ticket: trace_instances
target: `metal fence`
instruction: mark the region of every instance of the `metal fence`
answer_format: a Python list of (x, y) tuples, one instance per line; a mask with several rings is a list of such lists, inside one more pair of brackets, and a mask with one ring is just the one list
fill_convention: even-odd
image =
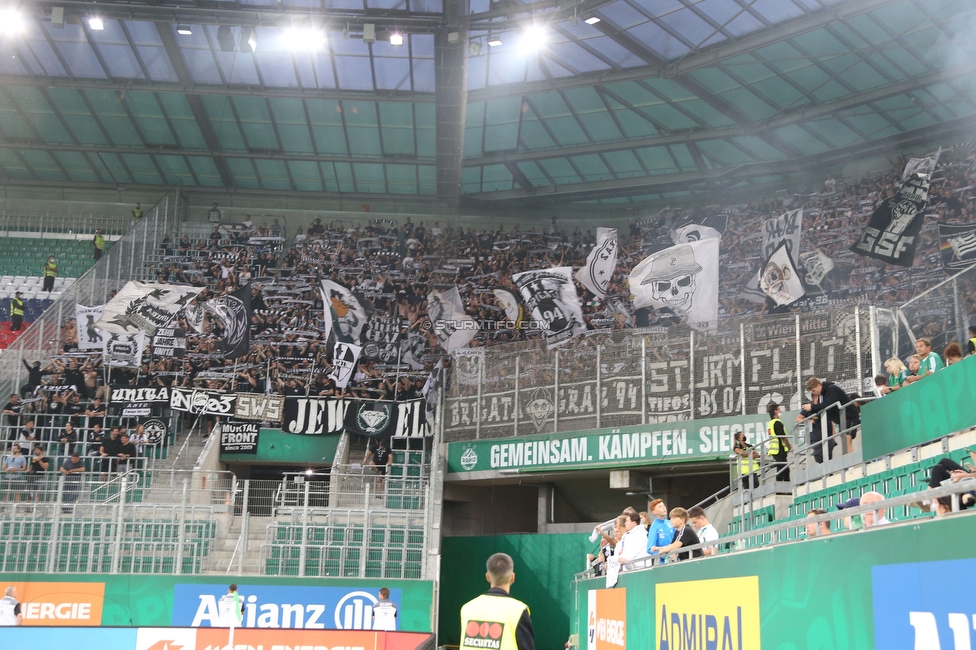
[(73, 321), (75, 304), (94, 305), (105, 304), (112, 290), (119, 290), (128, 280), (148, 280), (149, 270), (143, 265), (147, 255), (157, 250), (166, 234), (175, 235), (184, 217), (186, 202), (180, 185), (170, 190), (151, 208), (145, 210), (143, 217), (129, 228), (125, 235), (110, 248), (99, 261), (76, 282), (64, 290), (62, 296), (21, 334), (14, 345), (0, 353), (0, 394), (8, 395), (16, 391), (26, 377), (21, 360), (39, 360), (44, 364), (53, 356), (59, 354), (65, 337), (63, 329), (65, 321)]
[(0, 213), (0, 235), (8, 237), (30, 237), (50, 235), (78, 235), (90, 239), (96, 230), (101, 229), (107, 238), (124, 235), (132, 226), (133, 220), (130, 214), (109, 214), (83, 210), (71, 211), (48, 211), (18, 208), (6, 205)]
[(959, 341), (964, 355), (969, 337), (967, 329), (970, 324), (976, 323), (976, 266), (972, 266), (913, 298), (894, 311), (898, 321), (899, 341), (898, 354), (903, 358), (915, 352), (914, 343), (919, 338), (926, 337), (931, 339), (933, 349), (940, 354), (951, 341)]
[(683, 326), (590, 333), (552, 352), (539, 340), (466, 350), (457, 357), (445, 406), (445, 439), (451, 441), (568, 431), (761, 413), (772, 400), (793, 409), (805, 401), (805, 381), (812, 376), (829, 379), (853, 394), (873, 389), (872, 378), (893, 343), (891, 328), (879, 327), (885, 316), (873, 307), (855, 306), (850, 309), (791, 315), (741, 318), (724, 322), (715, 333), (704, 334)]

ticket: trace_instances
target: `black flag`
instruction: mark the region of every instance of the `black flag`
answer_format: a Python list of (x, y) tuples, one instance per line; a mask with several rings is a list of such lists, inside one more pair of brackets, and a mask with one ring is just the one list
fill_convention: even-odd
[(250, 302), (251, 292), (249, 286), (245, 286), (232, 293), (221, 296), (210, 300), (205, 303), (205, 309), (215, 315), (220, 321), (224, 331), (223, 337), (218, 344), (219, 350), (224, 353), (224, 358), (233, 359), (247, 354), (249, 349), (249, 332), (251, 324), (251, 306)]
[(912, 265), (920, 231), (924, 220), (924, 209), (928, 196), (929, 176), (921, 174), (913, 174), (904, 184), (895, 196), (885, 200), (873, 213), (868, 225), (858, 241), (851, 249), (855, 253), (875, 258), (894, 265), (908, 267)]

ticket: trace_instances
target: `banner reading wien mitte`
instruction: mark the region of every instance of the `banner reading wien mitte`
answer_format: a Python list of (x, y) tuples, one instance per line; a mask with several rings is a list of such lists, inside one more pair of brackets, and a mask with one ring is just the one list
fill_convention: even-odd
[[(749, 442), (754, 445), (768, 437), (766, 431), (767, 417), (759, 415), (733, 417), (611, 428), (555, 434), (450, 443), (448, 449), (448, 472), (458, 474), (505, 469), (518, 469), (524, 471), (598, 469), (612, 467), (647, 466), (656, 462), (695, 462), (727, 460), (731, 456), (734, 433), (744, 431)], [(784, 419), (794, 417), (794, 413), (782, 415)]]

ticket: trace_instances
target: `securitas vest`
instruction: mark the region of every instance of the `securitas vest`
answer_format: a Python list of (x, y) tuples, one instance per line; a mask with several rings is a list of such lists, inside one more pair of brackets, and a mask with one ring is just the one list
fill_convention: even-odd
[(44, 268), (44, 277), (55, 277), (57, 274), (57, 265), (53, 263), (47, 262)]
[(773, 456), (778, 455), (782, 449), (782, 451), (789, 451), (790, 448), (788, 442), (775, 434), (775, 425), (777, 422), (782, 424), (782, 422), (779, 418), (775, 418), (768, 423), (767, 427), (767, 431), (770, 438), (770, 443), (768, 449), (768, 455)]
[(511, 597), (483, 594), (465, 604), (461, 610), (461, 640), (460, 649), (465, 650), (483, 649), (496, 650), (518, 650), (516, 638), (516, 629), (523, 613), (528, 610), (527, 605)]
[(99, 250), (105, 250), (105, 238), (101, 235), (95, 235), (94, 240), (94, 247)]
[(751, 446), (745, 450), (747, 455), (741, 455), (739, 462), (741, 474), (744, 476), (758, 472), (759, 466), (757, 459), (753, 458), (752, 455), (755, 450)]
[(11, 299), (10, 308), (10, 312), (12, 316), (24, 316), (24, 304), (23, 300), (15, 297)]

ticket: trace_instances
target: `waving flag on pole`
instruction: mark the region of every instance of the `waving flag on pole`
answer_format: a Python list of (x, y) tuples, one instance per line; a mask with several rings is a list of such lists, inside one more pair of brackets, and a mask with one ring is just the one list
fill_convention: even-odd
[(249, 350), (249, 333), (251, 324), (250, 287), (246, 286), (231, 293), (211, 299), (205, 303), (205, 309), (215, 315), (220, 321), (224, 330), (223, 339), (217, 344), (225, 358), (232, 359), (245, 355)]
[(337, 341), (334, 348), (333, 361), (333, 368), (328, 376), (335, 381), (336, 386), (343, 389), (347, 387), (349, 382), (353, 376), (362, 349), (360, 346), (345, 342)]
[(494, 289), (493, 293), (506, 314), (506, 317), (518, 327), (521, 323), (523, 318), (523, 311), (518, 299), (515, 294), (506, 289)]
[(331, 332), (335, 331), (337, 340), (352, 343), (359, 343), (362, 331), (367, 321), (368, 316), (365, 308), (356, 296), (348, 288), (330, 280), (321, 280), (321, 288), (324, 310), (326, 339)]
[(717, 326), (718, 314), (718, 279), (720, 239), (712, 237), (698, 241), (676, 245), (648, 256), (633, 269), (630, 276), (630, 288), (635, 308), (650, 307), (657, 309), (668, 309), (687, 321), (689, 326), (702, 331), (714, 330)]
[(784, 240), (767, 260), (760, 274), (759, 288), (779, 306), (792, 304), (805, 295), (803, 284), (788, 249), (788, 244)]
[(110, 334), (127, 335), (143, 332), (151, 337), (158, 328), (165, 326), (198, 295), (205, 289), (199, 287), (129, 281), (117, 295), (104, 306), (101, 318), (95, 323), (95, 327)]
[(586, 265), (578, 270), (575, 277), (584, 286), (599, 299), (604, 299), (616, 265), (618, 248), (616, 229), (598, 227), (596, 244), (590, 252), (587, 258)]
[(924, 210), (928, 197), (930, 181), (928, 175), (916, 174), (906, 180), (896, 195), (883, 201), (872, 214), (869, 222), (859, 239), (851, 248), (854, 253), (875, 258), (894, 265), (910, 267), (913, 261), (920, 233), (924, 220)]
[(428, 295), (427, 311), (441, 346), (449, 353), (453, 353), (456, 349), (466, 346), (475, 336), (479, 329), (477, 322), (465, 313), (457, 287), (455, 286), (445, 293), (433, 291)]
[(573, 280), (572, 267), (559, 267), (543, 270), (536, 270), (515, 274), (513, 280), (519, 289), (525, 305), (534, 320), (539, 323), (546, 339), (548, 349), (553, 349), (567, 342), (577, 333), (586, 329), (582, 313), (582, 307)]

